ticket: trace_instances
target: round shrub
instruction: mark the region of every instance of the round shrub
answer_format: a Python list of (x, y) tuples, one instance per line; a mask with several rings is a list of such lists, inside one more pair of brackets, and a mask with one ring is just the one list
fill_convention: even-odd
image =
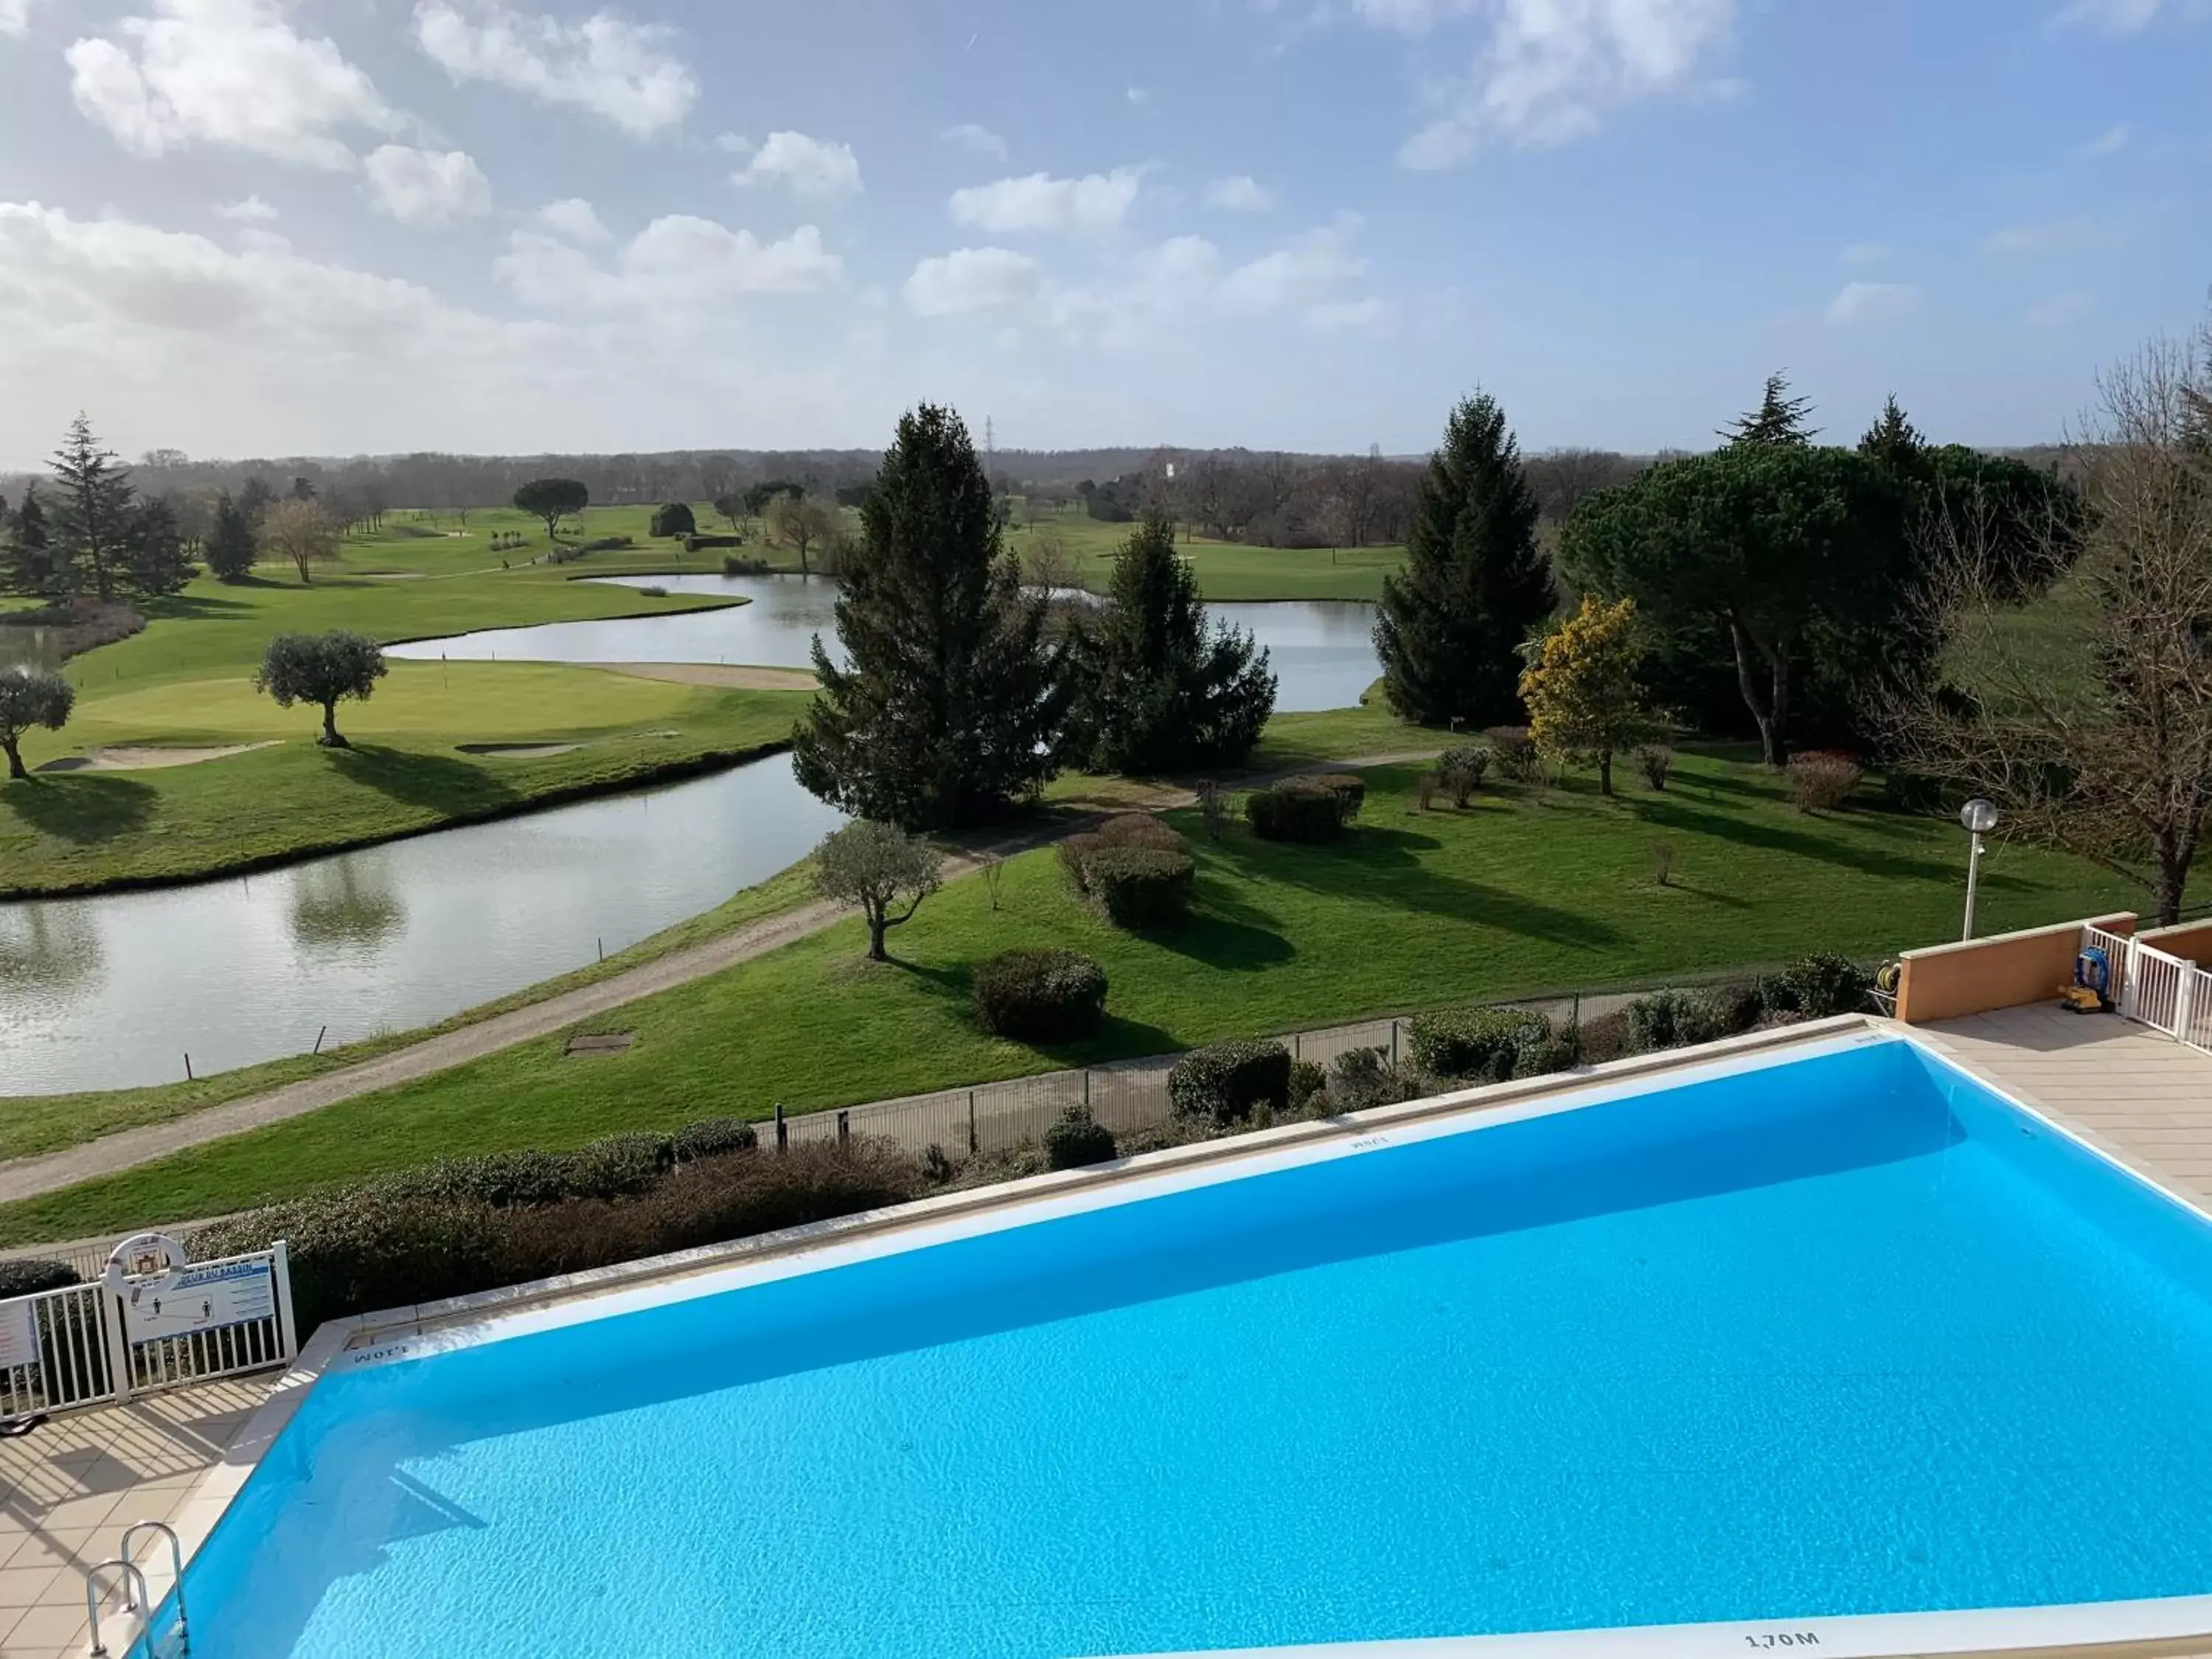
[(1249, 794), (1245, 802), (1246, 817), (1261, 839), (1290, 842), (1316, 843), (1340, 838), (1359, 805), (1359, 797), (1314, 778), (1298, 776)]
[(82, 1276), (67, 1263), (44, 1259), (21, 1259), (18, 1260), (0, 1260), (0, 1300), (32, 1295), (82, 1284)]
[(1188, 850), (1188, 843), (1185, 838), (1157, 817), (1144, 813), (1121, 814), (1104, 822), (1096, 833), (1097, 840), (1105, 847), (1141, 848), (1174, 852)]
[(660, 507), (654, 514), (651, 521), (650, 534), (656, 538), (690, 537), (696, 532), (696, 524), (692, 509), (687, 503), (673, 502)]
[(1469, 744), (1446, 750), (1439, 757), (1437, 771), (1439, 782), (1451, 793), (1455, 806), (1464, 808), (1483, 782), (1491, 762), (1491, 751), (1483, 746)]
[(1139, 848), (1101, 847), (1083, 860), (1084, 881), (1090, 896), (1105, 916), (1117, 927), (1134, 931), (1159, 927), (1178, 921), (1187, 914), (1194, 888), (1195, 866), (1190, 853)]
[(1656, 792), (1664, 792), (1674, 759), (1674, 750), (1663, 744), (1648, 744), (1638, 746), (1633, 752), (1633, 759), (1649, 787)]
[(977, 1023), (986, 1032), (1028, 1042), (1062, 1042), (1092, 1035), (1102, 1022), (1109, 984), (1103, 969), (1092, 958), (1078, 951), (1054, 949), (1016, 949), (990, 958), (976, 969), (973, 981), (973, 1001)]
[(1328, 1109), (1336, 1114), (1357, 1112), (1418, 1098), (1425, 1091), (1422, 1077), (1414, 1069), (1390, 1062), (1387, 1050), (1380, 1048), (1359, 1048), (1339, 1054), (1332, 1064), (1328, 1095)]
[(608, 1199), (640, 1195), (653, 1189), (676, 1159), (672, 1140), (643, 1133), (608, 1137), (592, 1142), (568, 1154), (565, 1159), (568, 1197)]
[(1116, 1142), (1112, 1132), (1092, 1118), (1086, 1108), (1073, 1107), (1046, 1132), (1043, 1143), (1048, 1167), (1054, 1171), (1081, 1168), (1110, 1161), (1116, 1156)]
[(1802, 957), (1785, 969), (1780, 976), (1798, 1012), (1814, 1019), (1862, 1011), (1872, 979), (1855, 963), (1836, 952), (1820, 952)]
[(1544, 775), (1542, 759), (1527, 727), (1500, 726), (1486, 729), (1485, 736), (1490, 746), (1498, 774), (1511, 781), (1527, 783), (1543, 781)]
[(1543, 1014), (1516, 1009), (1468, 1007), (1421, 1015), (1408, 1022), (1407, 1054), (1418, 1069), (1434, 1077), (1503, 1081), (1515, 1076), (1522, 1048), (1549, 1039), (1552, 1027)]
[(1282, 1043), (1270, 1040), (1224, 1042), (1192, 1051), (1169, 1073), (1168, 1091), (1171, 1106), (1177, 1116), (1226, 1124), (1243, 1120), (1261, 1105), (1279, 1113), (1288, 1109), (1291, 1061), (1290, 1052)]
[(1056, 854), (1063, 872), (1078, 895), (1088, 896), (1091, 891), (1087, 864), (1089, 858), (1107, 845), (1096, 832), (1079, 832), (1064, 838), (1057, 843)]
[(1792, 756), (1786, 766), (1794, 800), (1800, 811), (1809, 813), (1836, 811), (1844, 805), (1859, 783), (1864, 773), (1857, 757), (1837, 750), (1808, 750)]
[(672, 1148), (675, 1160), (682, 1164), (756, 1149), (759, 1139), (753, 1125), (738, 1119), (726, 1117), (699, 1121), (679, 1129), (672, 1139)]

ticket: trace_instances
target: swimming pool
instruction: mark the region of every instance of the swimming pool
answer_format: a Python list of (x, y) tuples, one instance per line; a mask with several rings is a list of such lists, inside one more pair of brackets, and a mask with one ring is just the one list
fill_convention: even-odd
[(1017, 1210), (516, 1319), (326, 1372), (191, 1564), (194, 1652), (206, 1659), (678, 1655), (1043, 1659), (1761, 1620), (1783, 1646), (1841, 1616), (2102, 1603), (2212, 1592), (2212, 1230), (2199, 1218), (1908, 1042), (1859, 1036), (1791, 1057), (1739, 1060), (1474, 1117), (1398, 1122), (1368, 1135), (1070, 1194)]

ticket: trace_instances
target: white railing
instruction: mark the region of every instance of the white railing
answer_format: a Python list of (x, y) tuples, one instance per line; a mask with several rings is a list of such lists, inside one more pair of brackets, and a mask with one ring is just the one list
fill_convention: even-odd
[(132, 1291), (158, 1287), (170, 1276), (100, 1280), (0, 1302), (0, 1417), (129, 1400), (138, 1394), (214, 1380), (289, 1364), (297, 1349), (285, 1246), (280, 1240), (272, 1249), (189, 1266), (194, 1276), (225, 1268), (265, 1269), (266, 1312), (257, 1304), (240, 1310), (245, 1316), (173, 1334), (135, 1337), (124, 1306)]
[(2203, 1052), (2212, 1053), (2212, 972), (2144, 943), (2086, 927), (2082, 933), (2083, 949), (2095, 947), (2105, 951), (2114, 980), (2109, 996), (2124, 1017), (2151, 1027)]

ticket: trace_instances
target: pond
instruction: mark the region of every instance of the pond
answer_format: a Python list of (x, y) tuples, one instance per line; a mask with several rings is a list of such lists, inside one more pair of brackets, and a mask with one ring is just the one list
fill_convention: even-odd
[[(731, 577), (703, 575), (606, 579), (616, 585), (660, 587), (672, 593), (743, 598), (750, 604), (687, 614), (490, 630), (388, 648), (389, 657), (420, 660), (534, 660), (575, 663), (678, 662), (810, 668), (811, 640), (818, 632), (834, 648), (836, 585), (830, 579), (793, 576)], [(1211, 604), (1207, 612), (1216, 621), (1250, 632), (1268, 651), (1279, 682), (1278, 710), (1305, 712), (1358, 706), (1361, 695), (1382, 673), (1372, 641), (1373, 606), (1347, 600)]]
[(842, 817), (797, 785), (788, 757), (778, 756), (696, 781), (389, 843), (252, 876), (176, 889), (0, 904), (0, 1094), (38, 1094), (122, 1087), (182, 1079), (186, 1053), (199, 1074), (309, 1051), (325, 1026), (325, 1047), (428, 1024), (574, 969), (710, 908), (801, 859)]

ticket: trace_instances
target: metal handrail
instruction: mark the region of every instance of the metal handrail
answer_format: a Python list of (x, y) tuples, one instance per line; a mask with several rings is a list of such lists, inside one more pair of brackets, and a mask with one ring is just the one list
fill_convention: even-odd
[[(185, 1596), (185, 1571), (180, 1540), (175, 1529), (163, 1521), (149, 1520), (136, 1522), (123, 1532), (119, 1558), (127, 1563), (132, 1562), (134, 1541), (141, 1533), (155, 1532), (166, 1538), (171, 1551), (177, 1627), (180, 1638), (179, 1651), (189, 1651), (189, 1632)], [(150, 1622), (155, 1609), (149, 1603), (143, 1609), (144, 1617)], [(125, 1611), (137, 1611), (128, 1598), (127, 1580)], [(143, 1587), (145, 1582), (142, 1572), (138, 1581)]]
[(126, 1559), (119, 1557), (98, 1563), (86, 1570), (86, 1603), (92, 1638), (88, 1659), (109, 1659), (110, 1651), (100, 1635), (99, 1582), (100, 1575), (112, 1568), (123, 1574), (125, 1611), (133, 1608), (131, 1585), (135, 1580), (138, 1603), (150, 1602), (150, 1594), (143, 1571)]

